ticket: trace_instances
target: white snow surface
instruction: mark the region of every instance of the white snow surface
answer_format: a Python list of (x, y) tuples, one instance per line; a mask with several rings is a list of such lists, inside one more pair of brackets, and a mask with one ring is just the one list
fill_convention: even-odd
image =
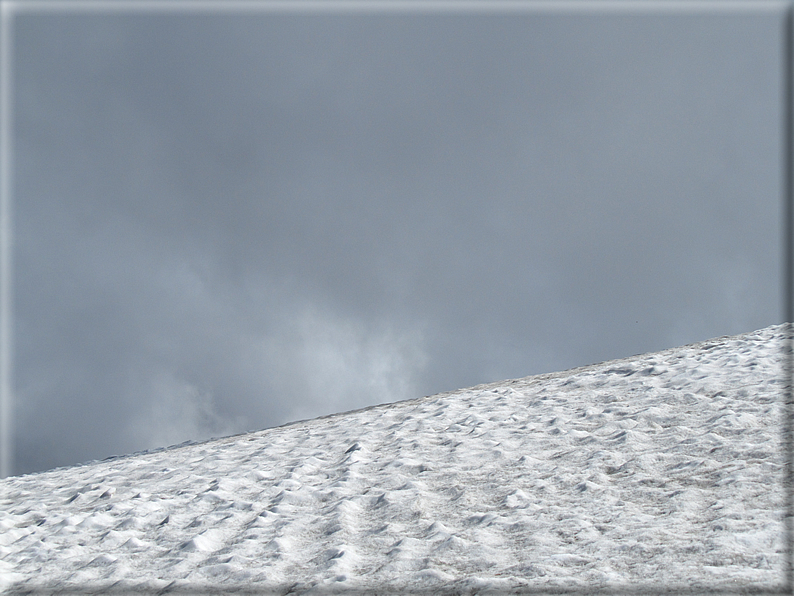
[(782, 437), (785, 324), (749, 333), (560, 372), (509, 380), (223, 438), (0, 480), (0, 583), (8, 593), (200, 593), (245, 591), (260, 593), (473, 593), (555, 589), (668, 588), (778, 588), (784, 582), (784, 451)]

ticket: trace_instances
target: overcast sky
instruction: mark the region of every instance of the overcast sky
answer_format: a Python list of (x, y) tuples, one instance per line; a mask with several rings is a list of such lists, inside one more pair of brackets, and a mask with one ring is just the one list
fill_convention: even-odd
[(651, 15), (441, 15), (105, 14), (17, 14), (15, 24), (15, 474), (197, 439), (259, 429), (305, 418), (652, 351), (781, 323), (781, 17), (773, 14)]

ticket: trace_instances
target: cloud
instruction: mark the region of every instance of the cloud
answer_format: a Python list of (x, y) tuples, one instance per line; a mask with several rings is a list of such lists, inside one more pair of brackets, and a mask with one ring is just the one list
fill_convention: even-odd
[(289, 418), (297, 419), (362, 407), (376, 403), (386, 403), (416, 397), (420, 378), (428, 363), (422, 330), (417, 326), (400, 326), (387, 322), (371, 322), (361, 319), (340, 316), (325, 308), (309, 305), (294, 313), (277, 333), (261, 339), (259, 346), (263, 370), (273, 391), (292, 405)]
[(263, 275), (229, 279), (219, 263), (205, 260), (198, 252), (183, 256), (171, 253), (149, 276), (150, 283), (138, 298), (147, 314), (138, 319), (138, 353), (118, 377), (117, 399), (140, 404), (125, 431), (137, 450), (253, 430), (301, 419), (421, 396), (429, 361), (426, 332), (423, 322), (393, 313), (370, 314), (345, 310), (321, 292), (306, 294), (300, 285), (294, 286)]
[(171, 371), (162, 371), (147, 383), (148, 394), (144, 403), (138, 411), (138, 416), (128, 424), (127, 433), (132, 434), (137, 442), (149, 447), (173, 445), (188, 440), (196, 440), (232, 434), (237, 430), (236, 425), (220, 414), (216, 406), (212, 393), (184, 379), (180, 378)]

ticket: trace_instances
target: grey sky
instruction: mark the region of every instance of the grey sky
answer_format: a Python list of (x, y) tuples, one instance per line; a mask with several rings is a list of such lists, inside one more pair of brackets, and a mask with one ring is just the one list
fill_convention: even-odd
[(15, 299), (16, 470), (19, 474), (163, 445), (277, 425), (287, 421), (636, 354), (781, 323), (781, 16), (738, 14), (724, 15), (171, 15), (17, 15), (15, 29)]

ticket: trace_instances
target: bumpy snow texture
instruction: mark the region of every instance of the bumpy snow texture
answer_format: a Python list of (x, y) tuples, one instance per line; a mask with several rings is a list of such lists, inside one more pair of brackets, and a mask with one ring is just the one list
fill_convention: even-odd
[(782, 421), (784, 377), (784, 325), (745, 334), (560, 372), (489, 384), (236, 436), (0, 480), (0, 585), (9, 593), (229, 593), (237, 590), (250, 593), (497, 593), (578, 588), (590, 590), (697, 589), (771, 589), (782, 585), (785, 553)]

